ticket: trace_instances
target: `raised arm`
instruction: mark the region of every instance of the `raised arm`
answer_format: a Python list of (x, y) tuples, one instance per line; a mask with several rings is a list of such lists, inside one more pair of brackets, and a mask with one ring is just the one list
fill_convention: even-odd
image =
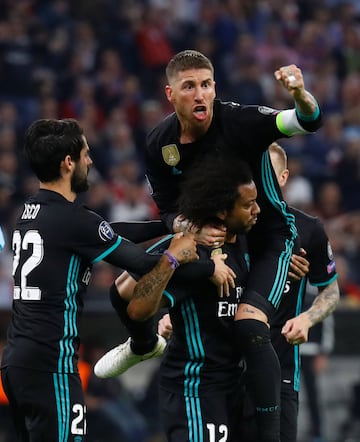
[(316, 99), (310, 92), (305, 89), (304, 81), (301, 69), (294, 64), (282, 67), (275, 71), (274, 76), (288, 91), (292, 96), (295, 102), (295, 109), (291, 109), (280, 112), (277, 117), (277, 126), (281, 132), (288, 136), (316, 131), (322, 124), (320, 109)]

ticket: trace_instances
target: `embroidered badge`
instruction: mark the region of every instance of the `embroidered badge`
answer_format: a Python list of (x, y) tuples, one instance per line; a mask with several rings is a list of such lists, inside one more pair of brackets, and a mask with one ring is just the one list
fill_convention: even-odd
[(170, 166), (175, 166), (179, 163), (180, 159), (180, 155), (177, 147), (176, 144), (171, 144), (162, 147), (162, 155), (165, 162), (167, 164)]

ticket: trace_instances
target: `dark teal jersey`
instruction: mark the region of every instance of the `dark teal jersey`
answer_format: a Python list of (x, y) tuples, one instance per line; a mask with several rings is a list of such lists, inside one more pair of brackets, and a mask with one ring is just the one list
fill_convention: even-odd
[(10, 365), (62, 373), (72, 373), (77, 371), (77, 353), (79, 345), (79, 322), (83, 307), (84, 295), (89, 283), (93, 264), (102, 259), (126, 269), (143, 273), (150, 270), (158, 261), (158, 257), (148, 255), (140, 248), (114, 233), (108, 222), (81, 204), (69, 202), (58, 193), (46, 190), (41, 190), (25, 203), (13, 234), (12, 244), (14, 255), (13, 267), (14, 287), (13, 313), (8, 333), (8, 342), (2, 358), (2, 366)]
[[(219, 297), (216, 286), (207, 278), (197, 281), (190, 282), (184, 278), (182, 282), (177, 280), (168, 284), (165, 295), (169, 298), (172, 306), (169, 310), (173, 327), (173, 334), (162, 361), (160, 373), (160, 382), (163, 388), (181, 394), (191, 397), (196, 397), (200, 392), (204, 393), (224, 389), (230, 392), (233, 385), (239, 381), (239, 362), (241, 357), (234, 338), (234, 317), (239, 304), (248, 273), (248, 258), (245, 239), (241, 237), (236, 244), (225, 243), (222, 251), (228, 255), (226, 262), (236, 273), (235, 288), (230, 288), (230, 297)], [(201, 260), (210, 256), (211, 250), (200, 245), (198, 251)]]
[(300, 281), (287, 281), (282, 299), (280, 305), (271, 322), (271, 337), (273, 345), (279, 357), (282, 370), (282, 379), (294, 385), (296, 391), (299, 387), (300, 363), (299, 346), (290, 345), (281, 334), (281, 330), (287, 320), (301, 313), (304, 299), (307, 282), (317, 287), (323, 287), (328, 285), (337, 278), (335, 263), (329, 240), (322, 224), (319, 219), (304, 213), (294, 208), (290, 208), (291, 212), (295, 215), (296, 224), (299, 234), (301, 247), (305, 249), (307, 253), (306, 257), (310, 263), (310, 270), (307, 276)]

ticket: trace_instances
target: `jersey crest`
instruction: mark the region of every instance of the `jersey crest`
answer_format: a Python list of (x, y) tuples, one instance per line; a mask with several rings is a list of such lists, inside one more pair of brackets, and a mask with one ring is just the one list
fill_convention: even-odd
[(180, 154), (176, 145), (177, 144), (171, 144), (162, 147), (162, 155), (165, 162), (167, 164), (170, 166), (175, 166), (179, 163), (180, 159)]

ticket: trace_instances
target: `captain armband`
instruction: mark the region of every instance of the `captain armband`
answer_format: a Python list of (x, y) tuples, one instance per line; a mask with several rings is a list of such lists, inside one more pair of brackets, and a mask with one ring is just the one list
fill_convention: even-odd
[(289, 110), (284, 110), (278, 113), (276, 117), (276, 125), (280, 132), (287, 136), (291, 136), (299, 134), (305, 134), (310, 133), (301, 126), (297, 117), (295, 109), (287, 109)]

